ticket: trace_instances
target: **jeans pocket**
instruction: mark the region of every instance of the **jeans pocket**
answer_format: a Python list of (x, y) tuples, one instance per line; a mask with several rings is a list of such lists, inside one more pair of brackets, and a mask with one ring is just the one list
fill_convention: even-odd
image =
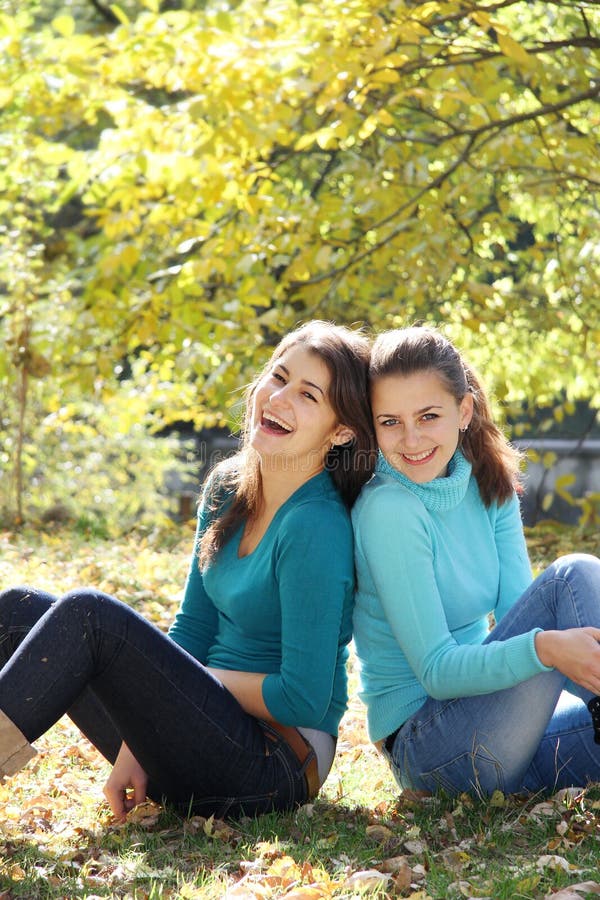
[(505, 792), (505, 783), (503, 767), (497, 759), (481, 745), (469, 751), (461, 753), (453, 758), (430, 768), (419, 773), (419, 780), (424, 788), (433, 792), (442, 791), (452, 796), (465, 792), (483, 797), (491, 795), (495, 790)]

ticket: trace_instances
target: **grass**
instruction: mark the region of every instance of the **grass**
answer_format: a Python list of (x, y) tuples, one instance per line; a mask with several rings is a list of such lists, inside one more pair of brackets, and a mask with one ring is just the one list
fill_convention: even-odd
[[(365, 737), (363, 709), (356, 697), (356, 672), (350, 664), (352, 699), (342, 725), (335, 766), (317, 801), (292, 813), (230, 823), (180, 818), (171, 811), (149, 804), (133, 812), (125, 825), (114, 825), (101, 792), (109, 767), (66, 718), (36, 743), (39, 753), (26, 769), (0, 786), (0, 898), (74, 898), (127, 897), (148, 900), (199, 898), (290, 898), (294, 900), (366, 897), (460, 898), (578, 898), (600, 894), (600, 786), (531, 800), (498, 795), (483, 803), (469, 798), (416, 798), (399, 793), (384, 762)], [(29, 582), (58, 593), (83, 583), (95, 585), (126, 600), (164, 628), (170, 620), (178, 602), (187, 569), (193, 531), (190, 525), (158, 533), (125, 537), (119, 544), (74, 532), (0, 532), (0, 585)], [(546, 524), (527, 532), (531, 555), (536, 571), (558, 554), (577, 549), (600, 554), (599, 535)]]

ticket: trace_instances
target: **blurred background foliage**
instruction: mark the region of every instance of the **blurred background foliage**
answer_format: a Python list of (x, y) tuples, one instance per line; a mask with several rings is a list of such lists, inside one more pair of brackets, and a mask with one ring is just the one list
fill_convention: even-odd
[[(167, 436), (177, 429), (232, 428), (242, 389), (283, 332), (310, 318), (325, 318), (377, 330), (423, 320), (439, 324), (468, 354), (494, 393), (497, 410), (515, 437), (550, 430), (584, 404), (588, 431), (597, 426), (600, 325), (599, 264), (600, 7), (594, 2), (504, 0), (500, 3), (433, 0), (364, 0), (196, 2), (0, 0), (0, 389), (0, 521), (8, 524), (62, 516), (116, 531), (170, 512), (164, 480), (181, 452)], [(573, 497), (568, 476), (553, 487), (580, 507), (583, 523), (598, 523), (598, 496)], [(556, 460), (543, 453), (539, 458), (551, 469)]]

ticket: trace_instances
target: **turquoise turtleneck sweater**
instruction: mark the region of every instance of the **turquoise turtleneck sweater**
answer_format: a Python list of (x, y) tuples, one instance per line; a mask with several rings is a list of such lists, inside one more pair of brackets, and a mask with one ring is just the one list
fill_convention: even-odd
[(361, 669), (361, 697), (366, 705), (369, 736), (374, 742), (389, 735), (418, 710), (428, 696), (440, 699), (488, 693), (510, 687), (546, 669), (535, 652), (534, 639), (537, 629), (501, 642), (482, 643), (489, 631), (488, 616), (492, 612), (498, 622), (532, 581), (517, 496), (501, 505), (484, 506), (469, 462), (457, 450), (449, 465), (447, 475), (424, 484), (414, 483), (390, 466), (380, 453), (375, 475), (363, 490), (352, 512), (358, 585), (354, 613), (354, 638)]

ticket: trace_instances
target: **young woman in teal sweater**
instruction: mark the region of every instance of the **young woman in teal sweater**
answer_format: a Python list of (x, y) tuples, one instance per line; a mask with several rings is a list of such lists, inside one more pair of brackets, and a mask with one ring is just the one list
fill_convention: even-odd
[(290, 808), (314, 796), (327, 775), (334, 754), (337, 729), (348, 699), (345, 665), (350, 637), (354, 580), (352, 535), (349, 508), (372, 469), (374, 441), (367, 397), (368, 341), (346, 328), (315, 321), (283, 338), (265, 369), (250, 388), (241, 452), (212, 471), (199, 506), (197, 537), (183, 602), (168, 636), (121, 602), (95, 590), (75, 590), (57, 600), (44, 592), (22, 587), (3, 592), (0, 602), (0, 774), (13, 774), (35, 753), (30, 745), (66, 712), (114, 766), (104, 792), (117, 819), (148, 796), (169, 801), (185, 813), (233, 817)]
[[(478, 378), (453, 345), (434, 329), (411, 328), (382, 334), (373, 345), (370, 369), (371, 403), (380, 453), (375, 472), (352, 511), (358, 584), (354, 615), (354, 636), (361, 667), (361, 695), (367, 707), (369, 736), (382, 750), (400, 787), (451, 793), (533, 792), (600, 779), (600, 560), (576, 553), (558, 560), (533, 582), (520, 516), (517, 455), (492, 420), (488, 401)], [(489, 614), (496, 625), (489, 631)]]

